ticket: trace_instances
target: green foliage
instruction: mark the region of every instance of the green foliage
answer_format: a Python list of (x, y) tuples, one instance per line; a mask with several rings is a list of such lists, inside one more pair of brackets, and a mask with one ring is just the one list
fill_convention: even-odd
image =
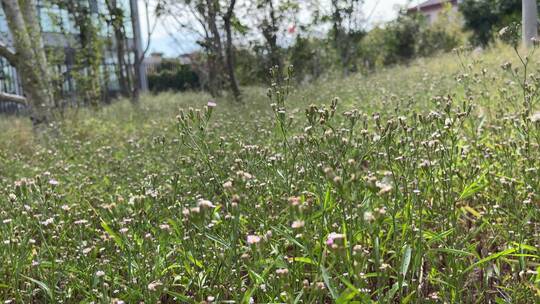
[(370, 31), (361, 43), (360, 53), (364, 60), (364, 68), (371, 70), (379, 66), (404, 62), (408, 61), (417, 57), (430, 56), (442, 52), (448, 52), (463, 42), (465, 36), (461, 33), (460, 26), (460, 16), (452, 12), (449, 7), (445, 11), (441, 12), (437, 21), (433, 24), (428, 24), (424, 17), (419, 14), (400, 14), (396, 20), (390, 22), (383, 28), (376, 28)]
[(160, 63), (155, 72), (149, 73), (148, 76), (149, 89), (154, 93), (168, 91), (184, 91), (190, 89), (199, 89), (200, 87), (199, 77), (192, 69), (190, 65), (182, 64), (176, 60), (164, 59), (162, 63)]
[(295, 71), (294, 76), (299, 82), (317, 79), (324, 73), (328, 73), (332, 66), (334, 58), (331, 56), (332, 52), (329, 48), (325, 40), (310, 38), (306, 38), (299, 35), (296, 39), (295, 44), (291, 46), (288, 50), (289, 63), (294, 67)]
[(464, 27), (472, 32), (471, 42), (476, 45), (486, 46), (493, 41), (496, 32), (503, 27), (508, 25), (513, 22), (521, 23), (521, 12), (522, 0), (464, 0), (460, 6), (460, 10), (464, 17)]

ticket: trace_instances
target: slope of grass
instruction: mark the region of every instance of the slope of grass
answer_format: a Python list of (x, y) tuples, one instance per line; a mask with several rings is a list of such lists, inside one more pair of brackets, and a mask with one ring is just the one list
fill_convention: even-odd
[(68, 112), (43, 133), (34, 133), (25, 119), (6, 118), (0, 124), (0, 299), (17, 303), (140, 303), (396, 303), (532, 303), (540, 301), (540, 117), (538, 111), (538, 65), (532, 64), (525, 92), (520, 86), (520, 79), (499, 66), (509, 60), (520, 74), (522, 70), (510, 49), (498, 48), (482, 54), (461, 53), (414, 61), (409, 66), (397, 66), (369, 76), (355, 75), (345, 79), (329, 77), (286, 94), (287, 86), (245, 89), (243, 106), (218, 98), (216, 107), (206, 106), (210, 96), (194, 93), (146, 96), (137, 109), (124, 100), (97, 111)]

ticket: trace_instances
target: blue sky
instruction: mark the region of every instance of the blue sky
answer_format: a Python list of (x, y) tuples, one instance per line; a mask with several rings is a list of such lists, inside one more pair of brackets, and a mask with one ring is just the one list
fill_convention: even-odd
[[(158, 23), (151, 39), (151, 44), (149, 52), (163, 52), (167, 56), (176, 56), (181, 54), (190, 52), (197, 49), (194, 36), (189, 34), (177, 35), (173, 39), (167, 29), (167, 20), (156, 20), (152, 17), (149, 24)], [(423, 1), (419, 0), (365, 0), (364, 9), (365, 14), (368, 15), (373, 12), (370, 22), (374, 24), (381, 23), (393, 19), (397, 14), (398, 7), (409, 4), (413, 5)], [(148, 27), (145, 21), (145, 17), (142, 15), (142, 27), (143, 35), (145, 38)], [(140, 6), (141, 14), (144, 14), (144, 3), (140, 0)], [(311, 1), (309, 0), (297, 0), (300, 1)]]

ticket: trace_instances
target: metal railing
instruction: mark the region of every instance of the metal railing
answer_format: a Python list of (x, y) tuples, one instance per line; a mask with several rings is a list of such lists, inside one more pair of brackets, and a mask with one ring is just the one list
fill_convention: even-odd
[(28, 108), (26, 98), (16, 95), (0, 92), (0, 114), (25, 114)]

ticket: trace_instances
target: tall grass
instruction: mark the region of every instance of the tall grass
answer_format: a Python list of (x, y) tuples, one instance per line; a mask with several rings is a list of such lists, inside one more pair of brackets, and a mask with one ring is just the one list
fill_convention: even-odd
[[(4, 120), (0, 155), (1, 169), (0, 192), (0, 297), (14, 303), (140, 303), (425, 303), (531, 303), (540, 302), (540, 115), (538, 111), (538, 67), (532, 58), (523, 84), (512, 76), (523, 71), (511, 49), (500, 48), (478, 55), (466, 50), (385, 70), (369, 77), (331, 78), (294, 90), (284, 82), (276, 81), (269, 90), (248, 88), (243, 106), (231, 103), (197, 94), (146, 96), (139, 110), (131, 108), (127, 102), (120, 102), (96, 112), (84, 111), (55, 124), (44, 134), (33, 134), (22, 119)], [(524, 97), (531, 103), (529, 109), (523, 106)]]

